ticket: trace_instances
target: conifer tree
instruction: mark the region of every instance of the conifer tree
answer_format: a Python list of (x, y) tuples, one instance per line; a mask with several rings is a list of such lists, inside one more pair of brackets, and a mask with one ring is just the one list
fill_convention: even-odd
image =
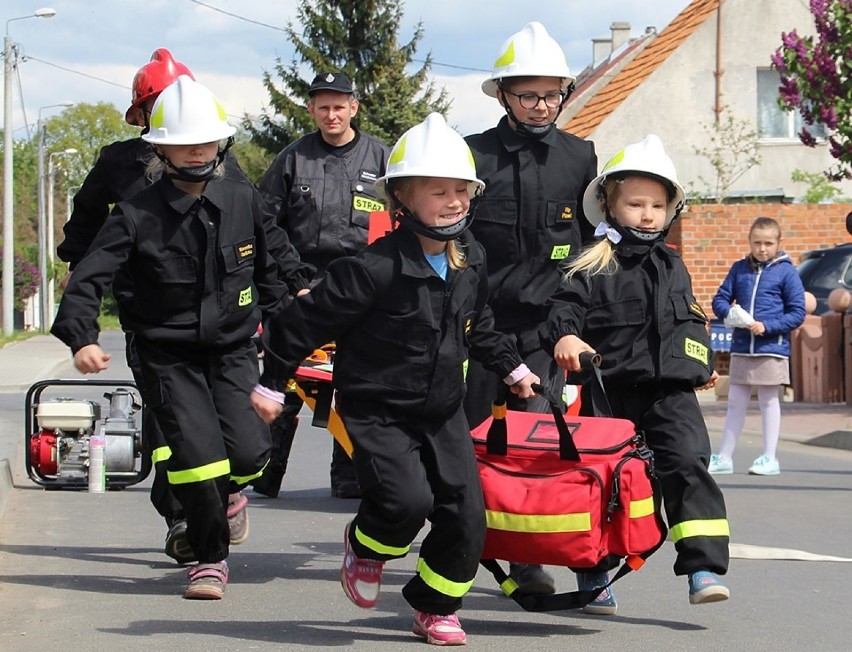
[(254, 119), (247, 117), (243, 124), (254, 142), (275, 155), (286, 145), (316, 128), (305, 106), (308, 99), (307, 90), (315, 73), (327, 71), (342, 71), (353, 81), (360, 104), (359, 112), (354, 121), (358, 128), (392, 145), (402, 133), (434, 111), (445, 114), (451, 104), (444, 89), (438, 91), (428, 77), (432, 62), (431, 55), (427, 55), (421, 67), (411, 75), (405, 70), (412, 62), (423, 33), (422, 23), (418, 23), (410, 41), (401, 45), (397, 36), (403, 14), (403, 0), (302, 0), (297, 11), (301, 32), (289, 22), (286, 31), (296, 50), (295, 58), (287, 65), (277, 58), (275, 68), (280, 85), (268, 70), (264, 75), (264, 84), (270, 96), (270, 108)]

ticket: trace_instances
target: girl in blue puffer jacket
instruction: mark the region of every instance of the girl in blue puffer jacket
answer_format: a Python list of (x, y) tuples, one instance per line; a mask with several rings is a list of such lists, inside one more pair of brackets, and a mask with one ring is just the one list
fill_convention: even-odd
[(734, 263), (712, 302), (713, 312), (721, 319), (728, 318), (734, 304), (748, 313), (745, 321), (752, 321), (747, 326), (735, 327), (731, 344), (730, 383), (726, 421), (719, 453), (711, 456), (709, 468), (711, 474), (733, 474), (732, 454), (743, 426), (752, 388), (756, 386), (763, 425), (763, 453), (748, 470), (751, 475), (779, 475), (780, 467), (776, 454), (780, 430), (780, 386), (789, 383), (790, 332), (803, 323), (805, 317), (804, 288), (789, 256), (779, 249), (782, 240), (780, 225), (772, 218), (761, 217), (755, 220), (749, 232), (750, 255)]

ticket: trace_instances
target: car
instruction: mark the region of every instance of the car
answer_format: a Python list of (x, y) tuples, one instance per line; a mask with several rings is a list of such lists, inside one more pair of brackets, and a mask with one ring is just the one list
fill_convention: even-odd
[(813, 314), (820, 315), (830, 310), (827, 302), (829, 294), (837, 288), (852, 290), (852, 242), (829, 248), (806, 251), (801, 255), (800, 262), (797, 268), (805, 290), (813, 294), (817, 300), (817, 307)]

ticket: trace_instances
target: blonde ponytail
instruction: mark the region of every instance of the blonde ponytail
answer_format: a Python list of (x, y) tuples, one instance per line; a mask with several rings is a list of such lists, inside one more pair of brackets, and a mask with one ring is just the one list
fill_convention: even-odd
[(576, 273), (585, 273), (591, 276), (599, 274), (614, 274), (619, 268), (619, 264), (615, 256), (614, 245), (605, 237), (600, 241), (583, 249), (580, 255), (572, 261), (565, 264), (563, 268), (565, 280), (570, 280)]

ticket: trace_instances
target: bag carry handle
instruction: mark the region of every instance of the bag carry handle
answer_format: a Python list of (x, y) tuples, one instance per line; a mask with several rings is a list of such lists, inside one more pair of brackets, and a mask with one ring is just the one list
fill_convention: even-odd
[[(506, 421), (508, 386), (502, 385), (492, 406), (492, 421), (486, 437), (486, 450), (488, 454), (506, 456), (508, 451), (507, 441), (508, 437)], [(581, 461), (576, 445), (564, 419), (563, 401), (554, 395), (546, 388), (539, 384), (533, 384), (531, 389), (547, 400), (554, 418), (554, 424), (558, 431), (560, 459), (567, 461)], [(605, 392), (599, 368), (602, 358), (598, 353), (584, 352), (579, 355), (581, 368), (592, 371), (596, 380), (592, 385), (592, 405), (595, 416), (612, 416), (612, 412)]]

